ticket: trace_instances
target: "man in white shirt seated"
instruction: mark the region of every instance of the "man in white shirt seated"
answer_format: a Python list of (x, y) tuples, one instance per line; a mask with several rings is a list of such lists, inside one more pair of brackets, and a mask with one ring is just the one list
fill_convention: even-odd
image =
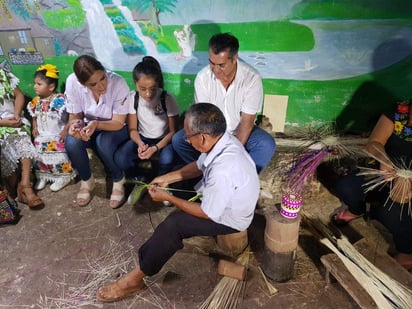
[[(275, 151), (276, 145), (274, 138), (268, 133), (255, 125), (256, 114), (262, 111), (263, 99), (263, 89), (262, 80), (258, 72), (252, 67), (238, 59), (239, 42), (237, 38), (228, 33), (220, 33), (211, 37), (209, 41), (209, 64), (198, 73), (195, 80), (195, 94), (194, 99), (195, 103), (202, 102), (211, 102), (220, 108), (224, 115), (227, 123), (227, 132), (235, 136), (243, 144), (255, 163), (258, 174), (269, 164)], [(183, 140), (184, 131), (180, 130), (173, 136), (172, 143), (174, 149), (185, 164), (197, 160), (200, 153)]]
[[(260, 185), (254, 162), (238, 139), (226, 132), (226, 122), (223, 114), (218, 107), (209, 103), (199, 103), (193, 105), (187, 110), (184, 123), (185, 140), (201, 153), (197, 161), (192, 162), (178, 170), (157, 177), (153, 180), (149, 189), (149, 193), (154, 201), (168, 201), (180, 210), (169, 215), (155, 230), (152, 236), (139, 249), (139, 266), (114, 283), (100, 288), (97, 293), (97, 299), (102, 302), (111, 302), (116, 301), (140, 291), (146, 287), (143, 280), (145, 276), (151, 276), (159, 272), (163, 266), (178, 250), (183, 248), (183, 239), (195, 236), (214, 236), (235, 233), (246, 230), (252, 221), (259, 194)], [(173, 183), (202, 176), (201, 180), (196, 187), (196, 192), (202, 196), (200, 202), (188, 201), (169, 194), (164, 188)]]

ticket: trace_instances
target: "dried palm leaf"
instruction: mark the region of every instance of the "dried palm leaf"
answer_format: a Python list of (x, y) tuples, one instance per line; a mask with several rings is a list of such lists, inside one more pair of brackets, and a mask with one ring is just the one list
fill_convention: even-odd
[(305, 223), (309, 225), (310, 229), (314, 236), (318, 238), (320, 242), (324, 244), (338, 256), (353, 276), (359, 283), (369, 294), (373, 299), (379, 308), (409, 308), (412, 301), (412, 291), (380, 270), (368, 260), (352, 246), (346, 237), (342, 235), (338, 237), (334, 235), (332, 231), (318, 218), (311, 218), (302, 213), (302, 217)]
[(383, 151), (379, 151), (376, 147), (377, 152), (379, 156), (373, 154), (369, 152), (366, 153), (388, 169), (382, 169), (359, 167), (359, 171), (358, 175), (365, 176), (366, 181), (364, 184), (364, 191), (367, 192), (387, 186), (389, 186), (390, 191), (387, 199), (384, 204), (389, 206), (390, 208), (397, 202), (401, 208), (400, 217), (401, 219), (404, 207), (407, 206), (408, 215), (412, 216), (412, 205), (411, 201), (412, 193), (412, 167), (402, 160), (392, 161)]
[(273, 286), (268, 280), (261, 267), (259, 265), (258, 267), (259, 273), (260, 273), (264, 281), (269, 293), (269, 297), (271, 297), (277, 293), (278, 291), (278, 289)]
[(374, 285), (372, 281), (368, 276), (368, 275), (363, 272), (355, 263), (336, 248), (329, 239), (323, 237), (320, 241), (335, 253), (341, 260), (352, 275), (358, 282), (368, 293), (372, 298), (380, 309), (392, 309), (392, 307), (388, 300), (381, 293), (379, 289)]
[[(146, 183), (139, 180), (129, 179), (128, 178), (127, 183), (133, 183), (136, 185), (135, 186), (128, 198), (128, 204), (133, 205), (137, 203), (142, 197), (143, 195), (151, 184), (150, 183)], [(157, 187), (160, 189), (165, 190), (170, 192), (174, 191), (190, 193), (195, 193), (197, 194), (188, 200), (189, 201), (195, 201), (201, 198), (202, 194), (192, 190), (179, 189), (167, 187)]]
[[(302, 147), (298, 148), (291, 160), (287, 163), (289, 167), (282, 176), (286, 184), (287, 190), (301, 194), (304, 190), (305, 186), (311, 181), (315, 174), (318, 167), (322, 162), (342, 159), (345, 157), (364, 155), (362, 151), (364, 144), (359, 142), (359, 138), (342, 137), (334, 133), (333, 128), (329, 126), (323, 126), (314, 131), (311, 127), (302, 138)], [(285, 171), (285, 165), (283, 165), (279, 171)]]
[(406, 308), (412, 304), (412, 291), (402, 284), (392, 278), (371, 263), (360, 253), (353, 246), (345, 236), (337, 240), (339, 249), (356, 264), (371, 278), (373, 283), (387, 299), (389, 299), (394, 308)]

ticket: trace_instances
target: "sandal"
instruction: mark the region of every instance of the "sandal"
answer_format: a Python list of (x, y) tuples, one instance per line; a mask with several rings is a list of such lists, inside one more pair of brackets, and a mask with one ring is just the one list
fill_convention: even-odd
[(31, 208), (36, 208), (41, 206), (45, 206), (43, 200), (32, 191), (33, 195), (32, 193), (30, 200), (25, 190), (29, 189), (33, 190), (31, 185), (23, 185), (19, 184), (18, 186), (17, 193), (17, 197), (19, 202), (26, 204)]
[(115, 209), (121, 206), (125, 201), (125, 195), (124, 188), (125, 178), (123, 177), (120, 181), (114, 182), (113, 183), (112, 193), (110, 197), (110, 207), (114, 209)]
[(332, 216), (332, 222), (337, 226), (343, 226), (347, 224), (351, 221), (357, 218), (361, 217), (361, 215), (358, 215), (348, 214), (346, 209), (342, 209)]
[(76, 201), (77, 205), (81, 207), (85, 206), (90, 202), (92, 198), (91, 193), (94, 189), (95, 185), (95, 181), (92, 175), (87, 181), (81, 181), (80, 188), (78, 193), (76, 197)]
[[(412, 256), (409, 254), (399, 254), (394, 257), (397, 262), (408, 271), (412, 271)], [(408, 256), (410, 257), (407, 257)]]
[(120, 287), (120, 286), (117, 281), (115, 283), (105, 286), (99, 288), (96, 295), (97, 300), (101, 302), (106, 303), (118, 301), (127, 297), (131, 296), (136, 293), (140, 291), (142, 291), (146, 289), (146, 285), (138, 284), (138, 285), (125, 288)]
[(412, 261), (406, 261), (402, 262), (399, 262), (400, 265), (410, 272), (412, 271)]

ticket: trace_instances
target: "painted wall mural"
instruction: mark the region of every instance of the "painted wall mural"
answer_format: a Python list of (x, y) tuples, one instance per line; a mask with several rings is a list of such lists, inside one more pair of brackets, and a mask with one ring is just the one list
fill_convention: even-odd
[(243, 0), (138, 0), (0, 0), (0, 58), (10, 62), (14, 72), (24, 81), (22, 88), (27, 94), (32, 94), (32, 75), (38, 63), (49, 62), (56, 64), (62, 73), (62, 79), (70, 73), (74, 57), (81, 54), (93, 54), (108, 68), (125, 76), (132, 88), (131, 73), (134, 66), (145, 55), (152, 55), (158, 59), (166, 76), (166, 86), (177, 98), (180, 106), (184, 109), (192, 102), (194, 76), (204, 66), (208, 64), (207, 43), (210, 36), (218, 32), (233, 32), (240, 40), (240, 58), (257, 68), (264, 79), (265, 94), (287, 96), (286, 127), (317, 126), (333, 122), (342, 131), (358, 132), (370, 130), (379, 114), (394, 101), (412, 97), (412, 2), (407, 0), (261, 0), (257, 3)]

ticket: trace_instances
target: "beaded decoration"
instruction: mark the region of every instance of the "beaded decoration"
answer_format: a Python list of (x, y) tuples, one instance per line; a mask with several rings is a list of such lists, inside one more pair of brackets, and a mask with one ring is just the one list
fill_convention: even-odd
[(302, 197), (299, 195), (292, 192), (287, 192), (282, 194), (282, 201), (280, 210), (280, 214), (284, 217), (286, 218), (293, 219), (297, 217), (302, 203)]

